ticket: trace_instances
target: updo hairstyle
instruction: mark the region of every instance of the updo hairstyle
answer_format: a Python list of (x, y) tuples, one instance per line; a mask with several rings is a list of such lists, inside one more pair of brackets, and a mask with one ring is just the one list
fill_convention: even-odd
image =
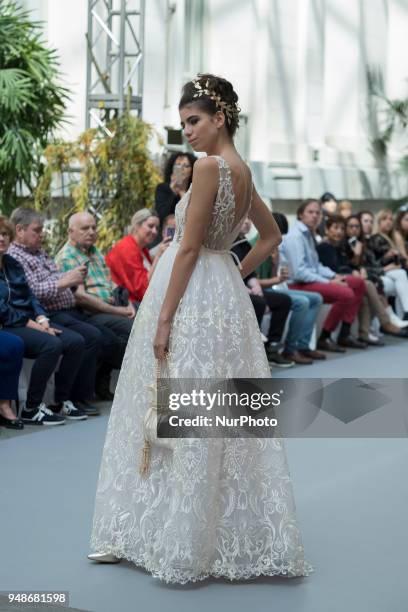
[(233, 137), (239, 125), (239, 115), (240, 109), (238, 105), (238, 97), (231, 83), (224, 78), (209, 74), (199, 74), (197, 78), (185, 84), (182, 90), (182, 95), (179, 104), (179, 109), (191, 104), (195, 104), (201, 110), (209, 115), (213, 115), (219, 111), (223, 111), (225, 118), (225, 124), (228, 134)]

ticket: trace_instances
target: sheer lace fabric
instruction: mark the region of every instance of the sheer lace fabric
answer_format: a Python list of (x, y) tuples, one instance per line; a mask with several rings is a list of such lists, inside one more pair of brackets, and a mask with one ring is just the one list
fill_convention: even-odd
[[(296, 520), (292, 488), (284, 449), (280, 439), (180, 439), (174, 452), (158, 447), (153, 448), (149, 476), (140, 477), (139, 468), (143, 443), (142, 422), (149, 403), (149, 386), (155, 379), (155, 363), (152, 345), (159, 313), (179, 244), (182, 238), (190, 195), (188, 191), (176, 208), (177, 229), (173, 243), (161, 257), (134, 323), (118, 382), (107, 431), (98, 484), (91, 542), (92, 550), (112, 553), (142, 566), (156, 576), (168, 582), (183, 583), (205, 579), (209, 576), (222, 576), (233, 580), (265, 575), (306, 576), (313, 568), (305, 561), (300, 532)], [(217, 156), (220, 169), (220, 184), (207, 237), (185, 293), (174, 318), (170, 346), (169, 375), (177, 378), (236, 377), (269, 377), (270, 373), (253, 308), (239, 273), (228, 250), (236, 235), (235, 203), (230, 172), (225, 161)]]

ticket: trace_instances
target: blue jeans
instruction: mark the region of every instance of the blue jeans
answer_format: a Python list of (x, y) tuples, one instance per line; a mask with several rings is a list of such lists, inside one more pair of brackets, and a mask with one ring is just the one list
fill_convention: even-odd
[[(285, 342), (285, 352), (292, 353), (297, 350), (303, 350), (308, 349), (316, 320), (320, 307), (323, 302), (323, 298), (319, 293), (287, 289), (283, 289), (279, 286), (279, 292), (288, 294), (292, 301), (291, 314), (288, 331)], [(268, 289), (265, 291), (273, 291), (273, 289)]]

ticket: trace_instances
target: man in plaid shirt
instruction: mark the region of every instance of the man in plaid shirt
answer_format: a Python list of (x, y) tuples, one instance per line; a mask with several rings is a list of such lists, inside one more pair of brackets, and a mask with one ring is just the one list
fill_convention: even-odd
[[(76, 310), (73, 290), (82, 283), (87, 271), (85, 266), (79, 266), (67, 273), (61, 273), (54, 262), (41, 247), (43, 239), (43, 229), (44, 217), (38, 212), (28, 208), (21, 207), (14, 210), (11, 219), (16, 229), (15, 241), (10, 245), (8, 253), (23, 266), (29, 286), (47, 312), (47, 325), (50, 320), (53, 327), (62, 330), (59, 338), (65, 347), (66, 354), (60, 366), (63, 372), (68, 395), (64, 401), (51, 407), (56, 412), (62, 411), (67, 418), (76, 418), (99, 414), (99, 410), (89, 403), (94, 394), (96, 370), (99, 355), (102, 348), (102, 335), (95, 326), (81, 319), (81, 315)], [(64, 360), (69, 361), (70, 345), (75, 345), (77, 354), (73, 355), (75, 366), (65, 367)], [(76, 365), (80, 362), (79, 369)]]
[(87, 269), (87, 274), (78, 286), (75, 296), (77, 304), (88, 313), (87, 320), (100, 329), (104, 342), (103, 361), (98, 371), (97, 382), (97, 391), (100, 396), (106, 396), (110, 393), (109, 386), (111, 370), (120, 368), (136, 312), (130, 301), (127, 306), (115, 305), (113, 293), (115, 287), (110, 272), (100, 251), (95, 245), (97, 238), (97, 230), (95, 218), (89, 213), (81, 212), (71, 216), (69, 220), (68, 241), (57, 254), (56, 261), (61, 271), (70, 272), (85, 265)]

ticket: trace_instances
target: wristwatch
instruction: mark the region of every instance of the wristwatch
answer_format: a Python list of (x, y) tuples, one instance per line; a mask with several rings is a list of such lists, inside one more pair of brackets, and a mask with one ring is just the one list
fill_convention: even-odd
[(49, 318), (43, 315), (39, 317), (36, 320), (37, 323), (41, 324), (45, 322), (49, 322)]

